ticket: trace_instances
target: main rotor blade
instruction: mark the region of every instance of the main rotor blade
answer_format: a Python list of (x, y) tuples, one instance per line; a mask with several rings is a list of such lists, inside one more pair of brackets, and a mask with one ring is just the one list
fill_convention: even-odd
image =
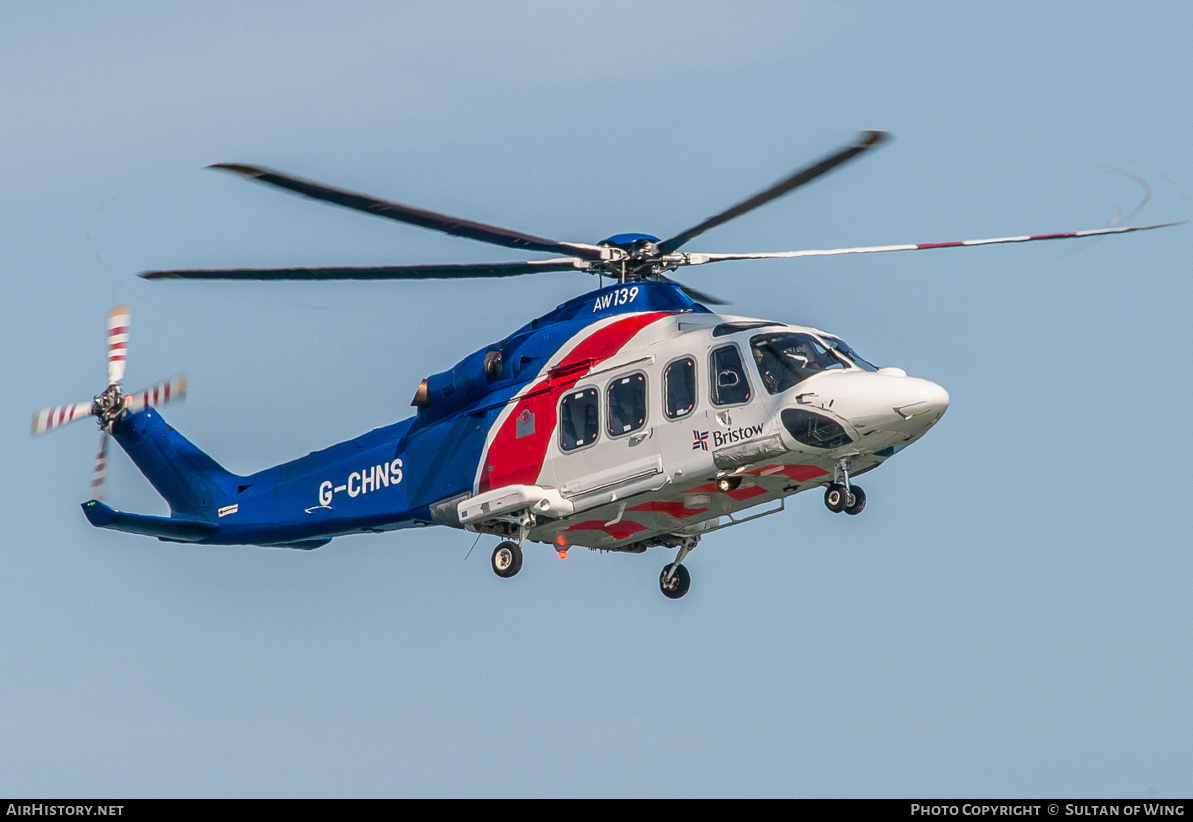
[(697, 302), (707, 305), (729, 305), (734, 304), (728, 301), (679, 282), (665, 275), (659, 274), (656, 278), (661, 281), (670, 283), (676, 286), (691, 298)]
[(478, 222), (454, 217), (324, 185), (263, 168), (241, 164), (219, 163), (208, 167), (237, 173), (259, 182), (282, 188), (307, 197), (332, 203), (370, 214), (458, 236), (511, 248), (572, 255), (589, 260), (602, 259), (602, 250), (599, 246), (556, 241)]
[(828, 249), (762, 253), (722, 254), (695, 253), (688, 255), (688, 264), (699, 264), (731, 260), (762, 259), (773, 259), (920, 250), (987, 245), (1076, 238), (1129, 233), (1152, 230), (1186, 224), (1188, 220), (1149, 225), (1107, 228), (1047, 234), (1004, 237), (945, 242)]
[(660, 253), (669, 254), (701, 234), (763, 205), (821, 176), (865, 151), (876, 146), (889, 139), (888, 133), (882, 131), (868, 130), (860, 132), (852, 143), (815, 163), (795, 172), (772, 186), (691, 228), (659, 244)]
[(93, 401), (63, 405), (41, 409), (34, 414), (31, 429), (34, 435), (43, 433), (92, 414)]
[(152, 279), (255, 280), (346, 280), (450, 279), (484, 277), (502, 277), (544, 272), (583, 269), (587, 264), (574, 256), (537, 261), (483, 264), (461, 264), (355, 267), (322, 267), (251, 269), (213, 269), (154, 271), (142, 273), (141, 278)]
[(185, 398), (187, 388), (187, 381), (184, 375), (179, 374), (140, 392), (127, 396), (126, 401), (126, 407), (130, 414), (141, 411), (150, 406), (159, 406), (172, 400)]
[(130, 310), (128, 304), (114, 308), (110, 311), (107, 322), (108, 364), (108, 384), (112, 385), (120, 382), (124, 377), (129, 336)]

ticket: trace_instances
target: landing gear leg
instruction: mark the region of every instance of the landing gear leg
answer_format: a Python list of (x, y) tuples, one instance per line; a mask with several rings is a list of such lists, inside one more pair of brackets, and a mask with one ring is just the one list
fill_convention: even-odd
[(861, 513), (864, 509), (866, 504), (866, 498), (864, 490), (860, 486), (852, 485), (850, 489), (852, 493), (853, 502), (844, 508), (844, 512), (848, 515), (854, 516)]
[(690, 587), (690, 575), (687, 569), (681, 563), (696, 545), (699, 541), (694, 538), (687, 538), (682, 543), (678, 554), (674, 562), (665, 566), (660, 575), (660, 589), (665, 596), (671, 599), (679, 599), (687, 593)]
[(859, 515), (866, 506), (866, 496), (862, 488), (851, 483), (849, 477), (850, 460), (846, 458), (840, 461), (834, 473), (834, 482), (827, 487), (825, 493), (825, 506), (834, 513), (844, 512), (850, 515)]
[(509, 541), (504, 541), (497, 546), (493, 553), (491, 561), (494, 572), (500, 577), (505, 578), (513, 577), (520, 571), (523, 561), (522, 547), (536, 521), (534, 515), (527, 512), (512, 521), (518, 526), (519, 534), (517, 542)]

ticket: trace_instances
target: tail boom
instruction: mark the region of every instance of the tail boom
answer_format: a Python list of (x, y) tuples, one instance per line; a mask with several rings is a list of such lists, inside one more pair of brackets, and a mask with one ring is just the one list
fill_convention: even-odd
[(332, 537), (356, 533), (385, 531), (431, 524), (430, 520), (409, 510), (403, 478), (404, 436), (412, 420), (377, 429), (358, 438), (246, 477), (230, 473), (170, 426), (153, 407), (120, 417), (112, 426), (112, 435), (171, 508), (170, 518), (120, 512), (95, 499), (83, 504), (84, 513), (93, 526), (152, 536), (169, 541), (313, 549), (329, 542)]

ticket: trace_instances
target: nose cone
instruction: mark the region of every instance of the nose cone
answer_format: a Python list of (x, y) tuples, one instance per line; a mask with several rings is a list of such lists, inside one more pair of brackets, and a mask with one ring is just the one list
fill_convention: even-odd
[(933, 389), (933, 393), (932, 397), (929, 401), (938, 412), (938, 417), (943, 415), (949, 406), (950, 400), (948, 393), (942, 386), (934, 383), (929, 383)]
[(894, 434), (906, 436), (907, 441), (918, 439), (937, 423), (949, 406), (949, 397), (944, 388), (933, 382), (918, 378), (906, 377), (901, 379), (897, 398), (887, 408), (884, 421), (875, 420), (875, 428)]
[(900, 396), (896, 404), (892, 405), (892, 410), (906, 421), (922, 416), (932, 425), (943, 415), (949, 404), (949, 396), (946, 390), (936, 383), (923, 379), (907, 377), (902, 380), (903, 384), (899, 389)]
[(901, 371), (892, 369), (877, 373), (850, 372), (838, 375), (825, 375), (807, 381), (806, 393), (797, 395), (796, 400), (810, 410), (817, 405), (853, 426), (864, 445), (878, 450), (891, 445), (902, 445), (919, 438), (939, 420), (949, 405), (949, 395), (942, 386), (928, 380), (907, 376)]

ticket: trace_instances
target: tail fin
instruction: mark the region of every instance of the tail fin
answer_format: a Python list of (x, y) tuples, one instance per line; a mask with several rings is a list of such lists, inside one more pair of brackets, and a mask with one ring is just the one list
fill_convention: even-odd
[(111, 433), (140, 470), (167, 502), (174, 517), (212, 521), (218, 520), (218, 509), (235, 501), (237, 486), (242, 478), (229, 472), (167, 424), (157, 411), (151, 407), (137, 413), (127, 414), (113, 424)]

